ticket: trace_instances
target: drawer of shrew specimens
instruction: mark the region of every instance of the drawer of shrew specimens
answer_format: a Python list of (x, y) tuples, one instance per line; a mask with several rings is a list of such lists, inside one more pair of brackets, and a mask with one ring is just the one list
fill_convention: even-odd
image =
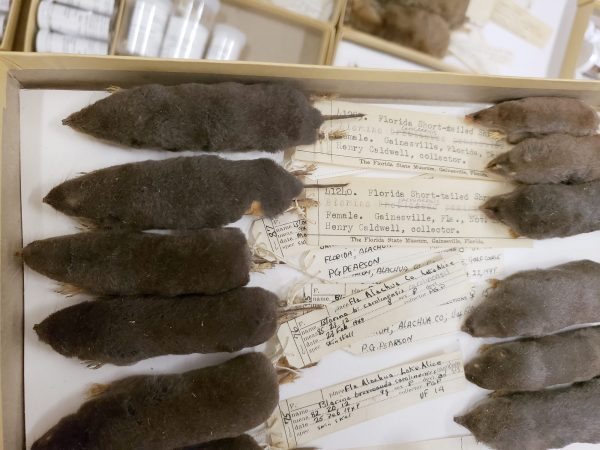
[(22, 213), (25, 274), (25, 421), (28, 449), (282, 449), (306, 447), (328, 449), (501, 449), (585, 448), (600, 442), (596, 419), (600, 410), (600, 329), (592, 325), (600, 321), (600, 236), (600, 143), (597, 111), (581, 101), (563, 97), (531, 97), (494, 104), (450, 102), (361, 103), (304, 92), (289, 84), (147, 86), (111, 91), (22, 90), (20, 96), (21, 132)]

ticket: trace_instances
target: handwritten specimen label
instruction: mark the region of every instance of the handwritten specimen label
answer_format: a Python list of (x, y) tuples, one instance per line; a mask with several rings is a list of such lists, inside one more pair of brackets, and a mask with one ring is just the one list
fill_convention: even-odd
[(306, 242), (306, 219), (293, 212), (288, 212), (272, 219), (266, 217), (253, 222), (250, 232), (252, 242), (254, 246), (254, 251), (257, 255), (270, 260), (278, 260), (286, 262), (291, 265), (296, 267), (300, 266), (302, 260), (301, 256), (310, 249)]
[[(429, 310), (415, 316), (404, 319), (399, 322), (384, 327), (373, 334), (350, 345), (346, 349), (355, 354), (361, 355), (386, 350), (416, 343), (423, 340), (459, 331), (465, 315), (473, 308), (475, 293), (474, 289), (470, 293), (466, 292), (461, 296), (434, 306)], [(356, 294), (368, 288), (367, 284), (318, 284), (312, 283), (302, 286), (295, 294), (294, 301), (305, 303), (326, 304), (335, 302), (347, 296)]]
[[(460, 256), (467, 269), (467, 277), (474, 283), (483, 283), (491, 278), (499, 277), (504, 266), (504, 251), (495, 249), (481, 249), (475, 250), (451, 249), (442, 251), (438, 250), (424, 253), (428, 255), (436, 255), (435, 260), (456, 256)], [(366, 281), (340, 280), (334, 283), (305, 283), (297, 285), (290, 293), (290, 303), (330, 303), (352, 294), (365, 290), (369, 284), (383, 282), (371, 273)], [(355, 249), (342, 249), (345, 259)], [(419, 269), (416, 267), (401, 273)], [(400, 252), (406, 249), (395, 249)], [(356, 247), (360, 250), (364, 247)], [(383, 247), (386, 249), (395, 247)]]
[(468, 123), (461, 117), (388, 108), (364, 104), (335, 101), (322, 101), (314, 105), (326, 115), (362, 113), (367, 115), (360, 118), (326, 121), (321, 129), (323, 135), (330, 138), (321, 139), (313, 145), (297, 147), (293, 157), (297, 160), (316, 162), (371, 169), (411, 171), (430, 174), (476, 178), (490, 178), (489, 174), (484, 170), (488, 162), (499, 154), (508, 150), (508, 143), (492, 138), (490, 130)]
[(465, 317), (473, 308), (475, 296), (473, 291), (452, 299), (442, 305), (437, 306), (424, 313), (410, 317), (388, 326), (373, 335), (351, 345), (347, 348), (352, 354), (363, 355), (383, 351), (417, 343), (424, 340), (452, 333), (459, 331)]
[(487, 217), (479, 208), (489, 197), (509, 192), (514, 188), (509, 183), (475, 180), (457, 180), (441, 178), (419, 177), (404, 180), (377, 178), (342, 177), (328, 180), (328, 183), (345, 184), (346, 187), (306, 188), (306, 196), (318, 203), (307, 209), (307, 244), (316, 246), (335, 245), (360, 246), (376, 244), (389, 245), (442, 247), (531, 247), (531, 241), (524, 239), (514, 239), (506, 226)]
[(463, 369), (463, 363), (460, 353), (451, 353), (425, 359), (420, 361), (396, 366), (302, 395), (281, 401), (274, 414), (275, 419), (271, 429), (271, 445), (282, 448), (291, 448), (308, 443), (313, 440), (340, 430), (418, 403), (458, 392), (466, 387)]
[(347, 450), (488, 450), (488, 447), (481, 443), (478, 443), (473, 436), (462, 436), (460, 437), (455, 437), (408, 443), (400, 444), (384, 445), (369, 447), (353, 448)]
[(427, 248), (402, 248), (378, 245), (350, 247), (336, 247), (318, 248), (308, 251), (304, 256), (302, 263), (305, 273), (322, 280), (340, 282), (345, 280), (357, 283), (372, 283), (381, 282), (420, 267), (425, 264), (430, 263), (441, 258), (440, 254)]
[(398, 322), (403, 319), (413, 317), (442, 303), (468, 295), (471, 289), (464, 265), (460, 258), (441, 261), (397, 277), (385, 283), (373, 284), (361, 292), (344, 297), (319, 309), (282, 324), (278, 331), (278, 338), (284, 349), (284, 354), (291, 366), (301, 368), (317, 362), (327, 354), (370, 336), (388, 325)]

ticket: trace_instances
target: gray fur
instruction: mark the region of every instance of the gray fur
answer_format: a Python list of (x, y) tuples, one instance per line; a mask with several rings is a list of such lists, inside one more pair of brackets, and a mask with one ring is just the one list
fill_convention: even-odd
[(237, 221), (257, 202), (266, 216), (273, 217), (284, 212), (303, 189), (303, 183), (270, 159), (260, 159), (232, 161), (213, 156), (172, 158), (159, 161), (148, 161), (119, 165), (101, 169), (65, 182), (52, 189), (43, 200), (63, 213), (82, 219), (98, 227), (143, 229), (186, 229), (215, 228)]
[(63, 123), (77, 130), (101, 139), (136, 148), (153, 148), (173, 151), (188, 150), (221, 151), (231, 150), (240, 151), (260, 150), (275, 151), (316, 142), (323, 119), (320, 112), (311, 105), (308, 95), (295, 87), (284, 84), (259, 84), (249, 85), (229, 82), (216, 84), (200, 84), (194, 83), (171, 86), (152, 84), (119, 91), (69, 116)]
[(239, 229), (225, 228), (185, 232), (170, 235), (138, 232), (103, 231), (76, 234), (35, 241), (26, 246), (23, 251), (24, 262), (33, 269), (52, 279), (75, 286), (93, 294), (104, 295), (147, 295), (170, 296), (189, 294), (215, 294), (245, 285), (249, 281), (250, 251), (245, 237)]
[(182, 355), (196, 353), (234, 352), (262, 344), (272, 337), (276, 331), (278, 298), (272, 293), (260, 288), (240, 288), (210, 296), (152, 297), (115, 297), (80, 303), (61, 310), (52, 314), (34, 328), (40, 339), (50, 345), (62, 355), (100, 364), (128, 365), (152, 357), (171, 354)]
[(528, 391), (539, 390), (550, 386), (588, 380), (600, 375), (600, 326), (579, 329), (543, 337), (522, 339), (515, 341), (487, 346), (483, 348), (478, 356), (465, 365), (465, 375), (468, 380), (486, 389), (504, 391)]
[(505, 224), (518, 236), (523, 236), (535, 239), (543, 239), (570, 236), (600, 230), (600, 180), (577, 185), (550, 184), (532, 185), (522, 185), (509, 193), (490, 198), (481, 208), (489, 217)]
[(600, 443), (600, 379), (595, 379), (563, 388), (531, 392), (516, 393), (487, 399), (463, 416), (455, 417), (455, 421), (469, 429), (477, 440), (497, 450), (541, 450), (561, 448), (573, 443)]
[(77, 412), (62, 419), (33, 445), (31, 450), (165, 450), (201, 444), (217, 440), (236, 437), (266, 421), (277, 405), (279, 397), (278, 380), (273, 364), (261, 353), (250, 353), (233, 359), (223, 364), (180, 374), (166, 375), (134, 376), (111, 383), (100, 394), (83, 404)]
[(501, 280), (484, 301), (474, 309), (466, 319), (462, 329), (475, 337), (493, 337), (538, 336), (555, 332), (573, 325), (596, 322), (600, 322), (600, 264), (586, 259), (557, 266), (544, 270), (532, 270), (520, 272)]
[(509, 151), (500, 155), (491, 161), (487, 168), (492, 172), (518, 182), (527, 184), (558, 183), (576, 184), (600, 179), (600, 135), (577, 137), (565, 134), (554, 134), (539, 138), (532, 138), (524, 140)]
[(597, 112), (591, 107), (578, 99), (559, 97), (528, 97), (521, 99), (502, 102), (492, 107), (468, 115), (467, 119), (497, 131), (505, 133), (509, 143), (517, 143), (529, 137), (539, 137), (550, 134), (570, 134), (574, 136), (588, 136), (596, 133), (599, 123)]

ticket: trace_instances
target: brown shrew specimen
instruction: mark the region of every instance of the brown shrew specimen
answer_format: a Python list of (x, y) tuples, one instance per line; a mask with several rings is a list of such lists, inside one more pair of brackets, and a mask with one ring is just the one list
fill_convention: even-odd
[(600, 179), (600, 135), (578, 137), (565, 134), (552, 134), (539, 138), (530, 138), (522, 141), (509, 151), (498, 156), (488, 164), (487, 170), (511, 180), (526, 184), (555, 184), (559, 183), (572, 184), (583, 183)]
[(232, 161), (213, 156), (171, 158), (158, 161), (148, 161), (119, 165), (101, 169), (67, 181), (53, 188), (43, 200), (65, 214), (81, 219), (94, 226), (102, 228), (159, 229), (184, 229), (215, 228), (237, 221), (246, 213), (271, 217), (277, 216), (289, 208), (293, 200), (303, 191), (303, 183), (272, 160), (263, 158), (250, 160)]
[(577, 99), (562, 97), (549, 97), (539, 96), (505, 101), (483, 110), (467, 115), (465, 120), (476, 123), (507, 135), (508, 143), (515, 144), (529, 137), (540, 137), (551, 134), (569, 134), (573, 136), (587, 136), (596, 134), (599, 123), (598, 113), (592, 107)]
[(97, 391), (98, 395), (83, 404), (76, 413), (65, 417), (34, 443), (31, 450), (58, 450), (75, 449), (98, 450), (129, 450), (133, 449), (156, 450), (173, 449), (206, 443), (217, 440), (237, 437), (267, 420), (277, 405), (279, 397), (279, 388), (276, 372), (270, 360), (260, 353), (250, 353), (230, 360), (220, 365), (172, 375), (134, 376), (114, 382)]
[(300, 89), (291, 85), (274, 83), (248, 84), (226, 82), (214, 84), (191, 83), (172, 86), (152, 84), (121, 90), (69, 116), (62, 123), (79, 131), (104, 140), (130, 147), (161, 149), (172, 151), (191, 150), (216, 151), (249, 151), (253, 150), (276, 151), (300, 145), (307, 145), (317, 142), (319, 128), (325, 119), (317, 109), (313, 107), (308, 94)]
[(531, 391), (543, 389), (550, 386), (588, 380), (600, 375), (600, 326), (576, 329), (557, 334), (535, 338), (526, 338), (482, 347), (479, 355), (465, 365), (465, 375), (468, 380), (486, 389), (502, 391)]
[(159, 234), (142, 232), (98, 231), (51, 238), (32, 242), (23, 249), (22, 255), (25, 263), (34, 270), (50, 278), (79, 288), (90, 293), (100, 295), (143, 295), (172, 296), (190, 294), (215, 294), (243, 286), (248, 283), (251, 264), (250, 250), (245, 237), (239, 229), (224, 228), (180, 232), (173, 234)]
[(556, 184), (522, 185), (509, 193), (492, 197), (482, 205), (481, 210), (492, 219), (501, 222), (510, 228), (514, 236), (524, 236), (535, 239), (544, 239), (570, 236), (600, 230), (600, 180), (586, 183), (575, 185)]
[(444, 56), (448, 48), (450, 37), (450, 24), (441, 14), (453, 14), (453, 20), (460, 20), (454, 18), (454, 14), (461, 16), (460, 10), (465, 2), (464, 0), (440, 1), (429, 2), (416, 0), (393, 1), (375, 0), (352, 0), (348, 7), (346, 21), (357, 29), (438, 57)]
[(264, 343), (274, 335), (277, 327), (278, 309), (278, 297), (260, 287), (234, 289), (224, 293), (207, 296), (192, 295), (175, 297), (113, 297), (80, 303), (61, 310), (52, 314), (34, 328), (40, 339), (51, 346), (59, 353), (68, 357), (77, 357), (95, 368), (104, 364), (127, 365), (152, 357), (171, 354), (181, 355), (199, 353), (234, 352)]
[(575, 384), (568, 387), (538, 391), (514, 393), (486, 399), (466, 414), (455, 418), (456, 422), (470, 430), (478, 441), (498, 450), (541, 450), (561, 448), (573, 443), (600, 443), (600, 428), (597, 423), (600, 412), (600, 379), (596, 378), (589, 381)]
[(530, 270), (516, 273), (503, 280), (498, 281), (485, 300), (468, 315), (463, 326), (464, 331), (476, 337), (494, 337), (539, 336), (555, 332), (573, 325), (600, 322), (600, 264), (587, 260), (581, 260), (564, 264), (543, 270)]

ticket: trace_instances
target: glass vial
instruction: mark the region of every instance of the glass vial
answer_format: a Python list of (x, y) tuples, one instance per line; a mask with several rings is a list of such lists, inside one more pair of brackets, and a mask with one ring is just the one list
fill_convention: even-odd
[(70, 35), (87, 37), (101, 40), (108, 41), (110, 36), (110, 26), (111, 18), (91, 12), (54, 3), (50, 0), (44, 0), (38, 5), (37, 18), (39, 28)]
[(81, 9), (90, 11), (108, 16), (112, 16), (115, 10), (115, 0), (56, 0), (56, 2), (65, 5), (70, 6)]
[(247, 40), (246, 36), (243, 32), (236, 28), (225, 24), (218, 24), (214, 27), (210, 45), (205, 58), (212, 60), (238, 60), (246, 44)]
[(174, 12), (170, 18), (160, 54), (161, 57), (172, 58), (201, 59), (204, 53), (212, 25), (217, 14), (220, 8), (220, 4), (219, 0), (176, 0)]
[(135, 0), (129, 4), (129, 22), (127, 34), (124, 40), (119, 47), (119, 53), (128, 55), (154, 57), (159, 56), (166, 26), (172, 9), (172, 2), (169, 0)]
[(66, 35), (55, 33), (45, 30), (39, 30), (36, 37), (36, 52), (63, 53), (78, 54), (101, 55), (107, 55), (109, 51), (109, 46), (107, 42)]

